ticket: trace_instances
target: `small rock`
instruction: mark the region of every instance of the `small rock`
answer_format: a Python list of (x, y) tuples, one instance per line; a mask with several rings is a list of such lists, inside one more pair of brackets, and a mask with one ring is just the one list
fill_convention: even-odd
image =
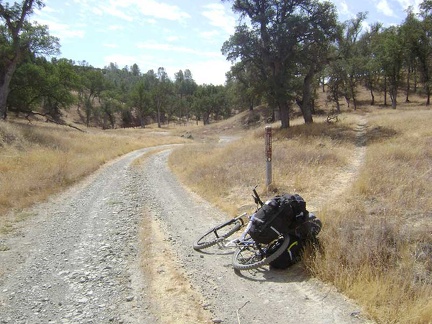
[(355, 311), (350, 314), (352, 317), (359, 318), (361, 313), (360, 311)]

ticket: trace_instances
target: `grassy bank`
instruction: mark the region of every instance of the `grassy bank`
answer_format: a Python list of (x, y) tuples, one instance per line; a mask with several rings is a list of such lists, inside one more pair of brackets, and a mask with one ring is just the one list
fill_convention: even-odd
[[(360, 303), (374, 319), (381, 323), (430, 323), (432, 319), (432, 282), (431, 278), (432, 232), (432, 189), (430, 185), (432, 178), (432, 131), (428, 122), (432, 119), (432, 110), (398, 111), (381, 110), (369, 113), (366, 117), (354, 114), (342, 116), (341, 121), (333, 124), (319, 123), (295, 126), (287, 130), (275, 130), (273, 146), (273, 190), (265, 192), (265, 171), (263, 130), (248, 132), (245, 137), (226, 146), (214, 145), (201, 145), (189, 146), (175, 152), (170, 159), (171, 166), (187, 185), (232, 215), (244, 211), (244, 203), (251, 202), (249, 189), (256, 184), (260, 184), (260, 192), (264, 192), (263, 196), (269, 197), (280, 192), (298, 192), (313, 206), (315, 200), (322, 200), (317, 211), (325, 226), (320, 237), (324, 248), (322, 254), (308, 253), (304, 263), (308, 270), (321, 279), (332, 283), (340, 290)], [(340, 181), (345, 173), (351, 172), (356, 161), (361, 163), (353, 178), (344, 184)], [(364, 120), (368, 120), (360, 137), (358, 127)]]
[(432, 235), (432, 189), (430, 185), (432, 178), (432, 131), (427, 121), (432, 118), (432, 110), (423, 111), (387, 112), (369, 116), (369, 124), (367, 134), (367, 151), (365, 161), (358, 178), (336, 204), (329, 204), (322, 213), (323, 221), (329, 225), (323, 233), (323, 240), (325, 244), (325, 254), (319, 256), (311, 265), (312, 271), (321, 278), (334, 283), (348, 295), (360, 301), (374, 318), (383, 323), (430, 323), (432, 319)]
[(21, 209), (43, 200), (51, 195), (62, 190), (98, 169), (102, 164), (128, 152), (141, 148), (170, 143), (184, 142), (183, 138), (169, 136), (154, 129), (112, 130), (107, 131), (89, 130), (81, 132), (71, 128), (42, 123), (0, 122), (0, 229), (6, 232), (14, 221), (6, 216), (8, 211)]

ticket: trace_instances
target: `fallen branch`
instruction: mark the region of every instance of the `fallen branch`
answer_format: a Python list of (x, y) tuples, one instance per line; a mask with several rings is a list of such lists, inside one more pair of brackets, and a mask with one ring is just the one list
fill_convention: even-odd
[(239, 312), (242, 308), (246, 306), (246, 304), (247, 304), (251, 301), (247, 301), (242, 305), (244, 306), (242, 306), (236, 310), (238, 322), (238, 324), (242, 324), (240, 322), (240, 317)]
[(50, 116), (46, 114), (33, 111), (25, 111), (27, 112), (23, 112), (27, 115), (25, 117), (31, 124), (31, 121), (29, 117), (32, 115), (36, 115), (44, 117), (46, 120), (46, 122), (50, 122), (55, 124), (63, 126), (67, 126), (77, 130), (81, 132), (85, 132), (85, 131), (71, 124), (66, 123), (63, 121), (58, 121), (54, 119)]

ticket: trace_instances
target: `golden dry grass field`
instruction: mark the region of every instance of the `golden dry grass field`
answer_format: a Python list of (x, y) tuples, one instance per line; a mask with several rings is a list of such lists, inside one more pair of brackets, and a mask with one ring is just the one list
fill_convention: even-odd
[[(273, 125), (273, 182), (269, 189), (265, 187), (264, 124), (255, 118), (259, 111), (242, 113), (226, 121), (203, 127), (194, 125), (163, 128), (163, 134), (156, 128), (101, 131), (90, 129), (83, 133), (72, 129), (43, 123), (11, 122), (0, 122), (0, 228), (3, 232), (13, 230), (13, 224), (25, 215), (19, 211), (65, 188), (93, 172), (102, 164), (120, 155), (139, 148), (169, 143), (189, 143), (183, 147), (174, 151), (170, 158), (170, 166), (184, 184), (232, 216), (244, 211), (252, 211), (251, 189), (255, 184), (264, 199), (279, 193), (286, 192), (300, 193), (325, 224), (321, 236), (322, 251), (307, 251), (304, 260), (305, 269), (322, 280), (334, 284), (341, 292), (354, 299), (379, 323), (432, 323), (432, 317), (432, 158), (432, 111), (419, 101), (409, 105), (401, 105), (396, 110), (380, 107), (361, 107), (355, 111), (346, 107), (336, 123), (327, 123), (324, 116), (315, 118), (314, 125), (304, 125), (301, 119), (292, 119), (290, 129), (280, 130), (277, 123)], [(187, 133), (191, 139), (179, 136)]]

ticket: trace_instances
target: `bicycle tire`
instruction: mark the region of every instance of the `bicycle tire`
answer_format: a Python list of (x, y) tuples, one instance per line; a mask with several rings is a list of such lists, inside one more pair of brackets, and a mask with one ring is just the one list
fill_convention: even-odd
[[(208, 231), (194, 242), (193, 245), (194, 250), (199, 251), (206, 248), (213, 246), (218, 243), (224, 240), (239, 230), (243, 225), (243, 221), (240, 219), (232, 219), (228, 221), (213, 228)], [(225, 233), (219, 233), (217, 232), (225, 228), (230, 225), (234, 225)]]
[[(260, 267), (268, 264), (273, 261), (277, 258), (288, 248), (290, 241), (289, 235), (286, 235), (280, 247), (275, 252), (268, 256), (262, 253), (264, 252), (259, 250), (256, 244), (252, 245), (241, 246), (236, 249), (233, 255), (232, 264), (234, 269), (239, 270), (249, 270), (256, 269)], [(251, 253), (250, 257), (244, 257), (243, 254), (247, 255), (247, 253)], [(259, 259), (255, 259), (256, 256)]]

